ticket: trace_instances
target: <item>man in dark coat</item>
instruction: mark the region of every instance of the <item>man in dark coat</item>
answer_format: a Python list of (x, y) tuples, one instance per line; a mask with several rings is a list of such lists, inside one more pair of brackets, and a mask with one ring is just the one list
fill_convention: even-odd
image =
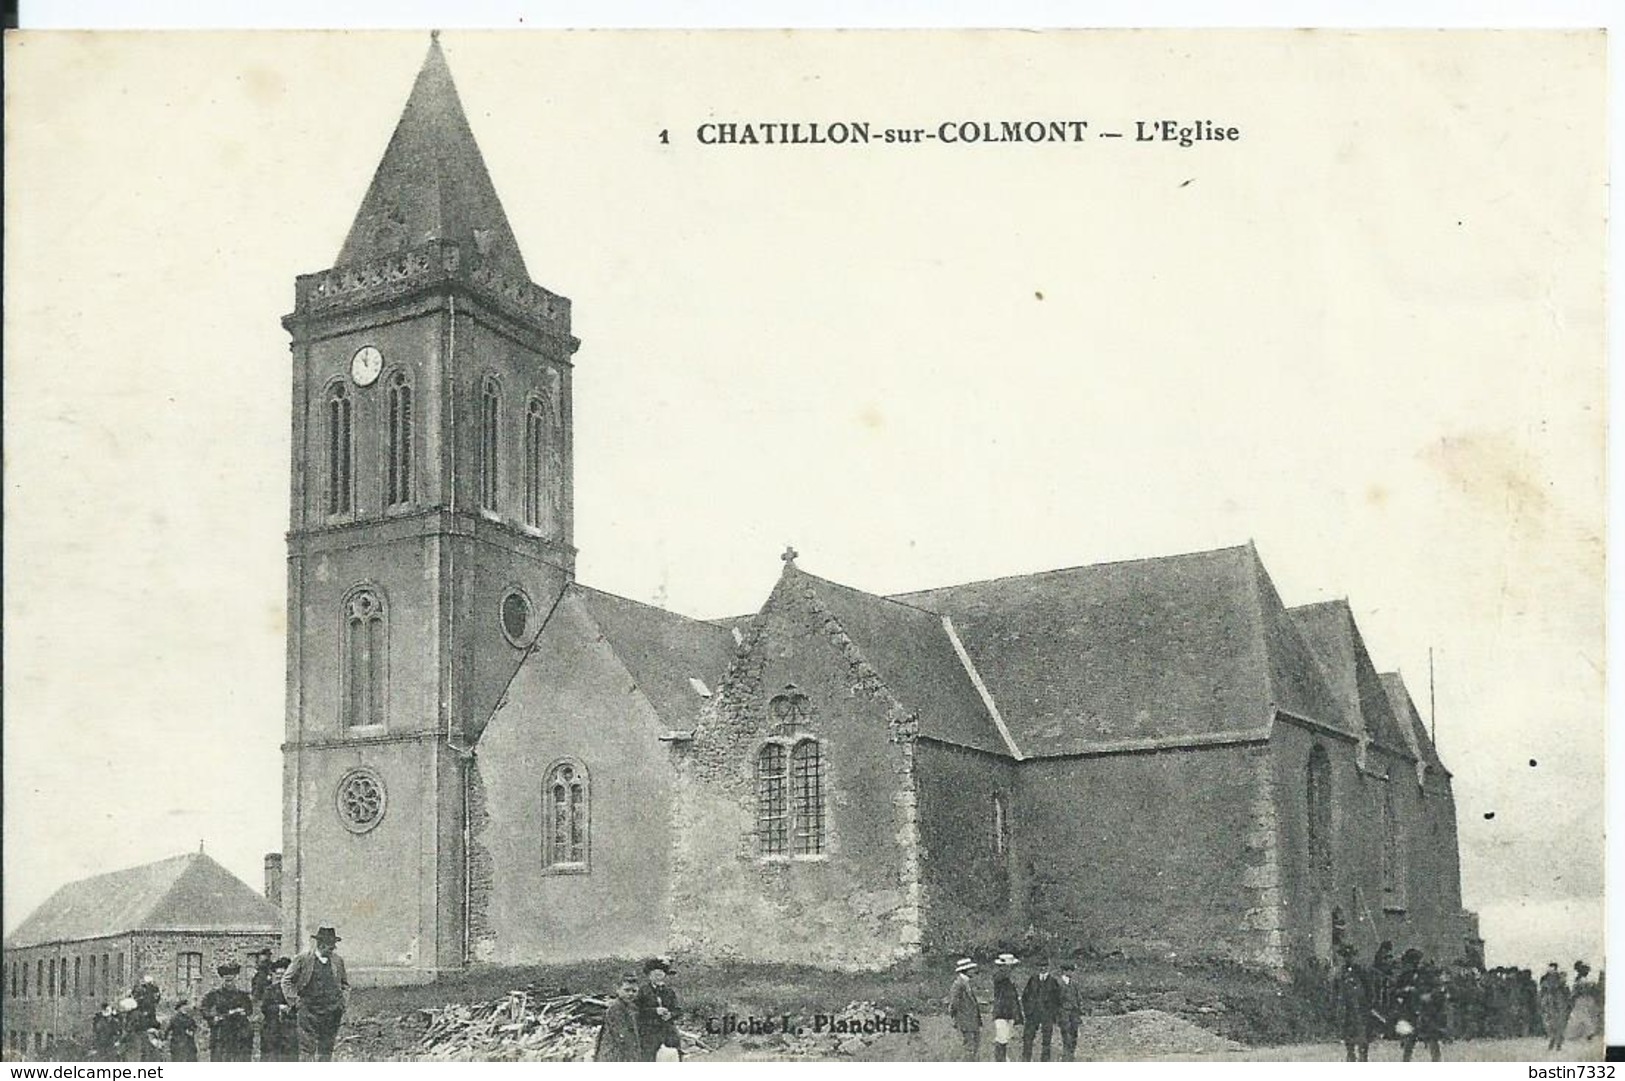
[(1403, 1061), (1410, 1061), (1417, 1042), (1427, 1045), (1432, 1062), (1441, 1059), (1441, 1042), (1446, 1035), (1447, 1021), (1447, 1003), (1444, 985), (1435, 966), (1423, 961), (1419, 950), (1406, 950), (1397, 980), (1395, 993), (1396, 1009), (1403, 1027), (1398, 1029), (1401, 1039)]
[(655, 1061), (662, 1046), (675, 1048), (681, 1056), (681, 1043), (675, 1021), (680, 1012), (677, 996), (667, 979), (672, 963), (657, 957), (645, 963), (645, 980), (640, 987), (636, 998), (637, 1012), (637, 1027), (643, 1050), (643, 1061)]
[(1371, 976), (1357, 963), (1355, 948), (1345, 944), (1340, 950), (1342, 962), (1334, 977), (1333, 991), (1335, 1014), (1339, 1035), (1345, 1045), (1346, 1061), (1369, 1061), (1369, 1045), (1373, 1019), (1373, 994)]
[(298, 1058), (305, 1061), (330, 1061), (343, 1015), (348, 1004), (349, 988), (344, 960), (335, 950), (341, 939), (334, 927), (322, 926), (313, 935), (313, 949), (297, 955), (283, 974), (280, 983), (286, 1002), (296, 1013)]
[(222, 984), (202, 997), (202, 1011), (209, 1028), (210, 1061), (251, 1061), (253, 1040), (252, 1019), (253, 1001), (247, 992), (235, 985), (242, 966), (233, 962), (217, 967)]
[(282, 957), (269, 964), (257, 1001), (261, 1012), (260, 1045), (260, 1061), (298, 1061), (297, 1033), (292, 1011), (281, 988), (281, 978), (291, 964), (290, 958)]
[(1061, 990), (1061, 1011), (1059, 1020), (1062, 1043), (1062, 1061), (1074, 1061), (1083, 1008), (1082, 991), (1075, 974), (1075, 963), (1071, 960), (1063, 962), (1060, 978)]
[(1060, 983), (1051, 970), (1048, 958), (1043, 956), (1038, 963), (1039, 971), (1029, 978), (1022, 995), (1022, 1006), (1025, 1023), (1023, 1035), (1023, 1061), (1031, 1061), (1034, 1042), (1042, 1034), (1042, 1061), (1050, 1061), (1054, 1029), (1061, 1016), (1062, 992)]
[(639, 1015), (637, 1003), (640, 988), (637, 976), (633, 972), (622, 975), (616, 996), (607, 1007), (595, 1046), (594, 1060), (600, 1062), (627, 1062), (644, 1060), (644, 1054), (638, 1026)]
[(182, 999), (176, 1003), (175, 1009), (164, 1029), (164, 1037), (169, 1049), (170, 1061), (196, 1062), (198, 1059), (196, 1037), (197, 1026), (188, 1000)]
[(249, 990), (250, 995), (254, 1002), (260, 1002), (271, 979), (271, 970), (273, 951), (267, 947), (260, 950), (250, 952), (249, 956), (254, 964), (254, 971)]
[(1009, 1042), (1013, 1034), (1013, 1028), (1023, 1023), (1022, 1004), (1009, 972), (1020, 962), (1012, 955), (1004, 952), (994, 961), (995, 973), (993, 987), (993, 1061), (1007, 1061)]
[(119, 1023), (110, 1003), (102, 1003), (99, 1010), (92, 1018), (93, 1055), (97, 1061), (112, 1061), (117, 1058), (116, 1047), (119, 1036)]
[(961, 958), (956, 965), (954, 982), (948, 997), (948, 1011), (955, 1028), (961, 1036), (963, 1058), (967, 1061), (975, 1061), (978, 1057), (982, 1022), (981, 1007), (971, 986), (970, 976), (978, 966), (970, 958)]
[(1540, 979), (1537, 993), (1540, 1016), (1547, 1036), (1547, 1050), (1562, 1049), (1571, 1005), (1571, 998), (1565, 975), (1554, 960)]

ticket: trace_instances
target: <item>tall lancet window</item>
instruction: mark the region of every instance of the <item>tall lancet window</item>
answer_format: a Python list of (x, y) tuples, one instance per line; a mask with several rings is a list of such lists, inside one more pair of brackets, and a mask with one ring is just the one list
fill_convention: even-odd
[(480, 491), (480, 505), (486, 509), (496, 511), (498, 506), (498, 488), (500, 413), (501, 388), (494, 376), (486, 376), (482, 382), (480, 399), (478, 472)]
[(384, 698), (387, 639), (386, 612), (378, 594), (368, 588), (352, 593), (346, 604), (343, 649), (343, 699), (344, 721), (346, 727), (378, 726), (384, 724)]
[(578, 762), (568, 761), (556, 764), (548, 774), (546, 794), (548, 831), (544, 837), (544, 867), (557, 871), (585, 872), (588, 866), (588, 829), (589, 825), (588, 782), (586, 771)]
[(387, 386), (387, 440), (385, 490), (387, 506), (394, 507), (408, 504), (412, 501), (413, 424), (413, 410), (412, 389), (404, 371), (397, 370), (391, 377)]
[(327, 401), (327, 430), (328, 458), (326, 510), (329, 515), (349, 513), (353, 508), (353, 404), (345, 385), (341, 381), (330, 388)]
[(1311, 750), (1306, 767), (1306, 854), (1312, 880), (1322, 886), (1329, 885), (1332, 877), (1333, 863), (1332, 824), (1332, 780), (1330, 759), (1324, 748), (1318, 744)]
[(1391, 768), (1383, 780), (1382, 801), (1382, 858), (1381, 862), (1383, 901), (1385, 908), (1396, 910), (1405, 909), (1403, 845), (1396, 803), (1396, 786)]
[(532, 396), (527, 404), (524, 455), (525, 521), (529, 525), (549, 534), (553, 533), (553, 522), (546, 487), (549, 481), (547, 463), (549, 441), (551, 437), (547, 403), (541, 396)]

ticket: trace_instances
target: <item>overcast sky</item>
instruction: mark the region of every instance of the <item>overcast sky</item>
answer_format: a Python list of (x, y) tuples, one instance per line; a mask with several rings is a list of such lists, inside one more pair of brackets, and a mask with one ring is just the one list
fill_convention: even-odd
[[(595, 34), (503, 36), (446, 32), (447, 58), (534, 280), (575, 301), (578, 575), (587, 584), (698, 616), (756, 609), (793, 541), (807, 570), (875, 593), (1253, 541), (1288, 604), (1348, 596), (1379, 669), (1401, 669), (1425, 713), (1429, 647), (1436, 651), (1438, 744), (1455, 777), (1467, 904), (1482, 911), (1493, 962), (1598, 955), (1602, 885), (1604, 64), (1601, 34)], [(426, 35), (10, 36), (7, 41), (5, 929), (66, 880), (191, 850), (199, 844), (255, 885), (262, 853), (279, 848), (290, 369), (283, 329), (296, 275), (331, 266), (423, 58)], [(868, 121), (879, 129), (1021, 118), (1079, 120), (1129, 138), (1043, 146), (707, 147), (693, 139), (702, 121)], [(1234, 124), (1241, 141), (1190, 147), (1134, 142), (1136, 119)]]

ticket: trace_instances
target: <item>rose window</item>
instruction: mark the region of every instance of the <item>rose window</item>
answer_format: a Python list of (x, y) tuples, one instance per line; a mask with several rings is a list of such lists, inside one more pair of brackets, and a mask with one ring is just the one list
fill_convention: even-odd
[(369, 831), (379, 823), (385, 810), (385, 792), (382, 779), (371, 769), (357, 769), (350, 772), (340, 781), (336, 794), (337, 809), (342, 822), (352, 832), (361, 833)]

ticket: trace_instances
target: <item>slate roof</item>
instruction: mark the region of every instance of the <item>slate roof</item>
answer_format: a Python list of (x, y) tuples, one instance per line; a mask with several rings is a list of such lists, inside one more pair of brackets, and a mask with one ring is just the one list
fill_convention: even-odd
[(280, 910), (206, 854), (190, 853), (85, 879), (62, 886), (23, 921), (4, 943), (7, 949), (112, 936), (141, 931), (230, 932), (277, 933), (281, 923)]
[(1360, 718), (1366, 735), (1376, 744), (1395, 753), (1410, 755), (1409, 746), (1365, 646), (1347, 601), (1335, 600), (1291, 608), (1289, 612), (1315, 655), (1348, 715)]
[(437, 38), (432, 42), (397, 126), (373, 178), (335, 265), (341, 266), (378, 259), (437, 239), (460, 243), (466, 259), (474, 255), (508, 273), (529, 279), (524, 260), (475, 141)]
[(919, 712), (920, 736), (1009, 757), (1010, 751), (959, 657), (939, 615), (908, 604), (864, 592), (793, 569), (789, 572), (812, 582), (820, 600), (838, 620), (859, 651), (906, 708)]
[(1402, 734), (1407, 735), (1407, 745), (1413, 756), (1447, 777), (1452, 775), (1443, 764), (1410, 695), (1402, 677), (1397, 671), (1378, 675), (1394, 715), (1401, 725)]
[(1091, 752), (1148, 741), (1192, 741), (1258, 735), (1271, 724), (1277, 690), (1290, 700), (1282, 706), (1308, 712), (1327, 698), (1301, 648), (1284, 648), (1282, 658), (1272, 664), (1270, 643), (1291, 645), (1293, 631), (1284, 618), (1267, 610), (1263, 569), (1250, 545), (1198, 553), (1087, 566), (903, 594), (896, 599), (949, 615), (1023, 754), (1030, 757)]
[(727, 670), (735, 648), (730, 630), (577, 584), (575, 588), (607, 640), (665, 723), (675, 730), (692, 729), (704, 699), (689, 681), (698, 678), (714, 693)]

